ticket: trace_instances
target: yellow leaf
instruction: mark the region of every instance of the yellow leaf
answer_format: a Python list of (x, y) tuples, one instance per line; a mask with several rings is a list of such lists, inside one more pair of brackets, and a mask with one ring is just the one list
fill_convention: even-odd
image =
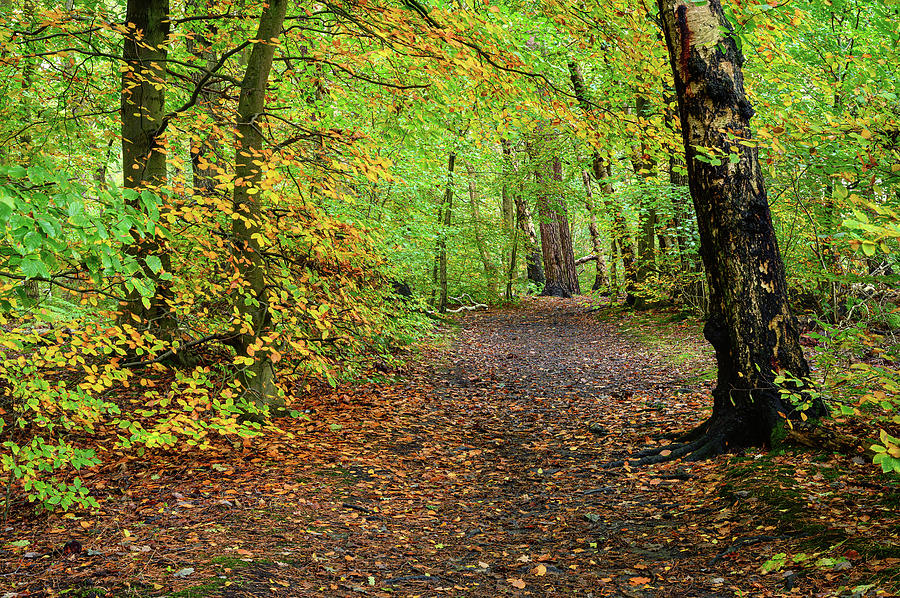
[(543, 564), (539, 564), (538, 566), (533, 569), (533, 573), (538, 576), (543, 576), (547, 573), (547, 568)]

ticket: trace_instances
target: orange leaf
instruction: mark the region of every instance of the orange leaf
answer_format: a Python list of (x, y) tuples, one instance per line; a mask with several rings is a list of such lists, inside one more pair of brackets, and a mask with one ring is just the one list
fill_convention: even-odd
[(508, 578), (507, 581), (513, 586), (519, 589), (525, 589), (526, 585), (525, 581), (519, 578)]
[(629, 584), (633, 586), (644, 585), (650, 583), (652, 579), (645, 577), (635, 577), (629, 579)]

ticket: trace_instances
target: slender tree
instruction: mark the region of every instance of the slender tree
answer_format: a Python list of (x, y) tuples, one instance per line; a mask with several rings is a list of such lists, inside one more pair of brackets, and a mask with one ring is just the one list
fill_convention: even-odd
[[(522, 192), (522, 181), (520, 178), (518, 188), (510, 192), (513, 198), (516, 224), (523, 239), (523, 251), (525, 255), (527, 280), (537, 286), (541, 286), (545, 283), (541, 252), (533, 222), (532, 214)], [(517, 174), (517, 168), (513, 158), (512, 147), (508, 142), (504, 140), (503, 145), (504, 164), (507, 172), (512, 177)]]
[(257, 32), (241, 85), (238, 107), (235, 147), (235, 185), (233, 197), (233, 251), (243, 286), (236, 302), (236, 308), (242, 319), (233, 343), (239, 355), (250, 358), (250, 362), (241, 371), (240, 379), (245, 389), (245, 398), (259, 403), (271, 403), (277, 396), (274, 365), (266, 347), (264, 337), (269, 333), (272, 321), (267, 290), (267, 277), (262, 235), (264, 215), (259, 194), (262, 177), (262, 165), (266, 159), (261, 123), (264, 118), (266, 91), (277, 43), (284, 21), (288, 0), (271, 0), (262, 11)]
[(447, 311), (448, 295), (447, 248), (446, 237), (452, 218), (452, 212), (454, 192), (453, 186), (456, 156), (456, 152), (450, 152), (448, 159), (447, 176), (443, 203), (439, 212), (439, 223), (443, 226), (438, 243), (438, 269), (440, 292), (437, 311), (443, 313)]

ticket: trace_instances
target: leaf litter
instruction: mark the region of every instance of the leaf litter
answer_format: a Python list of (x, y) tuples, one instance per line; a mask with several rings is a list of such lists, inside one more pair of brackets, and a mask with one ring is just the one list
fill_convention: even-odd
[[(101, 505), (99, 511), (36, 515), (15, 514), (0, 527), (0, 582), (5, 598), (32, 596), (632, 596), (889, 596), (900, 587), (897, 484), (859, 458), (797, 450), (748, 453), (700, 463), (670, 463), (644, 468), (604, 469), (604, 463), (623, 458), (701, 421), (708, 410), (710, 360), (696, 324), (645, 323), (612, 309), (598, 310), (585, 302), (548, 299), (528, 300), (522, 307), (460, 314), (452, 346), (425, 348), (419, 361), (394, 382), (323, 389), (298, 401), (311, 419), (282, 419), (260, 439), (222, 441), (211, 450), (192, 453), (159, 450), (111, 458), (83, 476)], [(691, 346), (697, 359), (672, 359), (672, 349)]]

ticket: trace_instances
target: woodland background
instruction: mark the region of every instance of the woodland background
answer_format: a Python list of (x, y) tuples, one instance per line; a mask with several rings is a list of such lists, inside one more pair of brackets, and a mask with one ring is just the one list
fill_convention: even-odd
[[(312, 4), (161, 0), (124, 2), (4, 0), (0, 5), (0, 299), (1, 477), (6, 485), (5, 510), (33, 503), (52, 511), (97, 504), (76, 472), (101, 461), (94, 438), (112, 439), (118, 452), (206, 447), (218, 436), (257, 437), (275, 414), (303, 417), (290, 402), (318, 385), (378, 379), (409, 356), (408, 347), (432, 328), (428, 314), (475, 304), (515, 303), (527, 294), (593, 294), (637, 308), (671, 306), (684, 318), (701, 318), (709, 307), (668, 58), (653, 5), (631, 0), (596, 3), (321, 2)], [(900, 424), (895, 336), (900, 326), (897, 243), (900, 238), (900, 9), (892, 1), (815, 0), (807, 2), (730, 1), (725, 7), (739, 40), (756, 137), (743, 143), (758, 147), (795, 311), (809, 328), (804, 341), (815, 348), (817, 382), (840, 422), (866, 423), (871, 455), (884, 471), (900, 470)], [(709, 147), (703, 159), (719, 165), (738, 158)], [(572, 263), (555, 263), (551, 245)]]

